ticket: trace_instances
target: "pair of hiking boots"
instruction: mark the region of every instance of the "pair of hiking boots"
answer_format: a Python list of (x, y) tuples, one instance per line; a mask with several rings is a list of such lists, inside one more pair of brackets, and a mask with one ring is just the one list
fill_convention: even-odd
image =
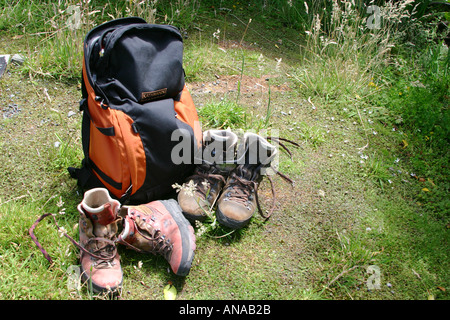
[(197, 166), (193, 175), (187, 180), (197, 187), (195, 191), (182, 188), (178, 196), (178, 203), (175, 199), (153, 201), (149, 203), (135, 206), (122, 206), (119, 201), (112, 199), (106, 188), (97, 188), (86, 191), (83, 200), (77, 207), (80, 214), (79, 227), (79, 241), (82, 279), (88, 282), (95, 292), (114, 291), (121, 287), (123, 276), (116, 244), (121, 244), (139, 252), (162, 255), (169, 263), (173, 272), (178, 275), (185, 276), (189, 273), (196, 248), (194, 230), (188, 220), (204, 220), (217, 200), (216, 214), (218, 222), (235, 230), (247, 225), (257, 208), (262, 212), (258, 202), (257, 193), (258, 184), (277, 155), (277, 148), (262, 137), (253, 133), (245, 133), (241, 139), (234, 133), (228, 130), (209, 130), (204, 132), (204, 146), (202, 150), (201, 164)]
[[(278, 152), (277, 148), (261, 136), (250, 132), (245, 133), (241, 138), (229, 130), (209, 130), (204, 132), (203, 137), (204, 144), (201, 162), (196, 168), (193, 175), (186, 180), (178, 195), (178, 202), (186, 218), (191, 221), (204, 221), (216, 204), (216, 220), (221, 224), (232, 229), (239, 229), (248, 224), (257, 208), (264, 218), (264, 215), (259, 205), (257, 190), (258, 186), (266, 171), (271, 167)], [(195, 186), (195, 190), (189, 187)]]
[[(95, 188), (85, 192), (83, 200), (77, 207), (80, 214), (79, 225), (79, 243), (66, 234), (63, 234), (81, 250), (81, 270), (82, 280), (87, 282), (95, 292), (114, 292), (122, 286), (123, 275), (117, 245), (121, 244), (139, 252), (161, 255), (168, 261), (173, 272), (180, 276), (186, 276), (190, 271), (196, 247), (194, 230), (188, 220), (204, 220), (212, 208), (217, 204), (216, 216), (219, 223), (233, 229), (241, 228), (249, 222), (257, 208), (263, 217), (268, 218), (271, 213), (265, 216), (260, 208), (257, 193), (258, 185), (267, 169), (272, 166), (277, 153), (277, 148), (262, 137), (253, 133), (245, 133), (241, 139), (234, 133), (228, 130), (209, 130), (204, 132), (201, 162), (196, 168), (187, 185), (195, 185), (195, 191), (182, 188), (178, 196), (178, 202), (174, 199), (153, 201), (149, 203), (135, 206), (121, 205), (119, 201), (111, 198), (107, 188)], [(47, 259), (52, 262), (51, 258), (38, 241), (33, 230), (41, 220), (47, 216), (52, 216), (56, 223), (55, 217), (51, 214), (45, 214), (34, 223), (29, 232), (33, 240)]]
[(189, 273), (194, 255), (195, 246), (195, 237), (193, 228), (183, 215), (178, 204), (175, 199), (153, 201), (147, 204), (135, 206), (123, 206), (116, 200), (111, 198), (107, 190), (103, 188), (95, 188), (85, 192), (83, 200), (77, 207), (80, 214), (79, 227), (79, 240), (82, 280), (87, 282), (95, 292), (115, 292), (122, 284), (123, 275), (116, 244), (122, 244), (139, 252), (157, 254), (162, 255), (169, 263), (173, 272), (183, 277)]

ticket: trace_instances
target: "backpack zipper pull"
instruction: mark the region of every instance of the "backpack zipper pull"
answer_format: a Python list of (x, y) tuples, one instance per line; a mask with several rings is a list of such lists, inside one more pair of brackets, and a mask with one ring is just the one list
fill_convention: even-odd
[(131, 183), (130, 185), (125, 192), (121, 197), (119, 201), (123, 206), (128, 200), (131, 194), (132, 188), (133, 185)]

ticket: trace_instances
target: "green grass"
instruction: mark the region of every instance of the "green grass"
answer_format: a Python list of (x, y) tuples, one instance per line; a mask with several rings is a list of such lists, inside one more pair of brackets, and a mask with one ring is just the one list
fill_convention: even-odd
[[(77, 238), (78, 213), (76, 208), (83, 195), (65, 169), (69, 166), (79, 166), (81, 159), (81, 115), (78, 111), (81, 43), (85, 33), (94, 25), (112, 18), (134, 14), (178, 25), (186, 36), (184, 59), (188, 85), (207, 86), (211, 91), (191, 90), (204, 128), (226, 128), (247, 130), (276, 129), (282, 137), (296, 141), (301, 147), (290, 147), (292, 158), (281, 150), (279, 169), (295, 181), (294, 186), (275, 176), (276, 211), (267, 222), (256, 213), (249, 226), (236, 232), (213, 228), (197, 238), (197, 250), (189, 277), (181, 278), (168, 271), (168, 264), (162, 257), (145, 255), (119, 247), (124, 275), (123, 299), (163, 299), (163, 288), (170, 281), (176, 286), (178, 299), (268, 299), (401, 300), (449, 299), (449, 262), (448, 95), (448, 56), (434, 40), (432, 32), (416, 20), (408, 21), (419, 33), (417, 47), (404, 45), (404, 30), (393, 24), (385, 24), (391, 33), (384, 43), (380, 37), (386, 32), (355, 32), (364, 20), (353, 19), (348, 25), (347, 34), (340, 33), (325, 12), (319, 16), (323, 23), (320, 31), (313, 29), (315, 7), (308, 1), (310, 14), (305, 16), (304, 3), (273, 1), (264, 6), (239, 4), (233, 1), (178, 1), (171, 4), (98, 1), (80, 9), (87, 24), (77, 31), (69, 30), (66, 24), (68, 1), (62, 1), (59, 8), (51, 2), (3, 2), (0, 14), (0, 37), (6, 54), (20, 52), (28, 58), (23, 67), (12, 66), (0, 81), (1, 111), (15, 102), (21, 111), (0, 122), (0, 299), (104, 299), (108, 297), (93, 295), (85, 285), (76, 290), (77, 278), (67, 272), (78, 265), (78, 249), (58, 233), (51, 219), (44, 220), (34, 232), (55, 262), (51, 266), (30, 239), (28, 229), (42, 213), (52, 212), (70, 235)], [(273, 196), (265, 179), (259, 190), (261, 200), (266, 207)], [(380, 288), (369, 290), (368, 283), (374, 279), (371, 265), (379, 269)], [(238, 89), (224, 89), (224, 79), (238, 80)], [(69, 110), (77, 113), (68, 118)]]
[(209, 103), (199, 109), (198, 113), (199, 113), (200, 120), (205, 128), (210, 128), (225, 129), (229, 127), (233, 129), (240, 128), (244, 123), (245, 110), (238, 104), (224, 100), (218, 103)]

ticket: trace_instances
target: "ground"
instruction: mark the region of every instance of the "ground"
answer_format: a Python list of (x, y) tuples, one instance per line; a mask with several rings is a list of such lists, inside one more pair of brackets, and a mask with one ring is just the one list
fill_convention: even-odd
[[(299, 143), (299, 147), (286, 144), (293, 156), (281, 151), (280, 170), (295, 182), (290, 184), (278, 176), (274, 177), (276, 196), (276, 211), (267, 222), (256, 214), (248, 227), (224, 237), (214, 232), (197, 238), (197, 248), (190, 276), (180, 279), (169, 272), (167, 263), (160, 257), (144, 256), (120, 247), (124, 277), (123, 299), (163, 299), (163, 287), (170, 281), (176, 286), (179, 299), (423, 299), (431, 296), (445, 299), (448, 283), (433, 266), (437, 259), (446, 259), (446, 253), (428, 258), (420, 251), (427, 239), (415, 229), (414, 222), (420, 220), (420, 208), (405, 190), (422, 186), (396, 160), (400, 155), (397, 148), (402, 138), (389, 127), (367, 125), (368, 114), (361, 110), (362, 117), (327, 107), (323, 99), (305, 96), (290, 74), (291, 66), (244, 42), (250, 52), (245, 71), (240, 73), (240, 46), (221, 43), (210, 53), (229, 51), (237, 72), (218, 68), (203, 79), (188, 81), (187, 85), (199, 110), (209, 103), (218, 103), (223, 100), (236, 100), (255, 123), (266, 116), (270, 106), (270, 127), (278, 130), (281, 136)], [(27, 234), (27, 230), (41, 213), (65, 209), (59, 217), (72, 235), (76, 235), (77, 212), (76, 207), (83, 195), (66, 171), (67, 166), (81, 164), (81, 115), (77, 106), (81, 95), (79, 83), (68, 82), (21, 73), (19, 67), (11, 65), (0, 81), (1, 108), (3, 117), (0, 121), (1, 166), (0, 193), (0, 234), (3, 239), (0, 264), (0, 275), (4, 282), (0, 297), (5, 299), (26, 298), (80, 299), (91, 296), (73, 290), (64, 284), (68, 279), (65, 271), (68, 266), (77, 264), (77, 250), (63, 238), (58, 238), (51, 223), (44, 224), (38, 234), (45, 245), (57, 240), (61, 248), (52, 248), (52, 254), (58, 258), (55, 265), (49, 267)], [(393, 184), (381, 184), (375, 179), (377, 155), (384, 150), (390, 154)], [(33, 270), (35, 277), (21, 279), (2, 272), (13, 263)], [(267, 178), (258, 190), (266, 207), (272, 196)], [(448, 246), (448, 235), (435, 249), (445, 251)], [(429, 221), (429, 228), (444, 228), (441, 222)], [(370, 288), (370, 281), (381, 278), (378, 288)], [(373, 265), (378, 266), (381, 273), (375, 274), (368, 268)], [(31, 211), (26, 217), (20, 216), (17, 211)], [(23, 289), (14, 294), (14, 283)], [(406, 230), (411, 231), (411, 236), (400, 236)], [(23, 256), (15, 258), (20, 248)]]

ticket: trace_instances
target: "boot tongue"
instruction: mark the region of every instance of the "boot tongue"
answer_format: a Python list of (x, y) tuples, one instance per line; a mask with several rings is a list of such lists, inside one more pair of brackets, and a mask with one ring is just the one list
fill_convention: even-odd
[(111, 204), (112, 203), (107, 203), (102, 206), (98, 208), (94, 209), (90, 209), (85, 208), (85, 211), (91, 220), (95, 223), (97, 223), (104, 226), (108, 225), (115, 221), (116, 217), (116, 206)]
[(243, 178), (247, 180), (252, 180), (253, 177), (255, 172), (256, 166), (248, 165), (241, 165), (237, 167), (235, 172), (236, 172), (238, 176)]
[(231, 171), (235, 168), (235, 164), (214, 164), (210, 165), (205, 163), (202, 164), (197, 166), (197, 172), (200, 171), (206, 173), (217, 174), (221, 175), (228, 176)]
[(237, 136), (229, 131), (223, 130), (208, 130), (204, 136), (203, 162), (209, 164), (221, 165), (230, 164), (234, 164), (235, 154), (235, 150), (237, 143)]

